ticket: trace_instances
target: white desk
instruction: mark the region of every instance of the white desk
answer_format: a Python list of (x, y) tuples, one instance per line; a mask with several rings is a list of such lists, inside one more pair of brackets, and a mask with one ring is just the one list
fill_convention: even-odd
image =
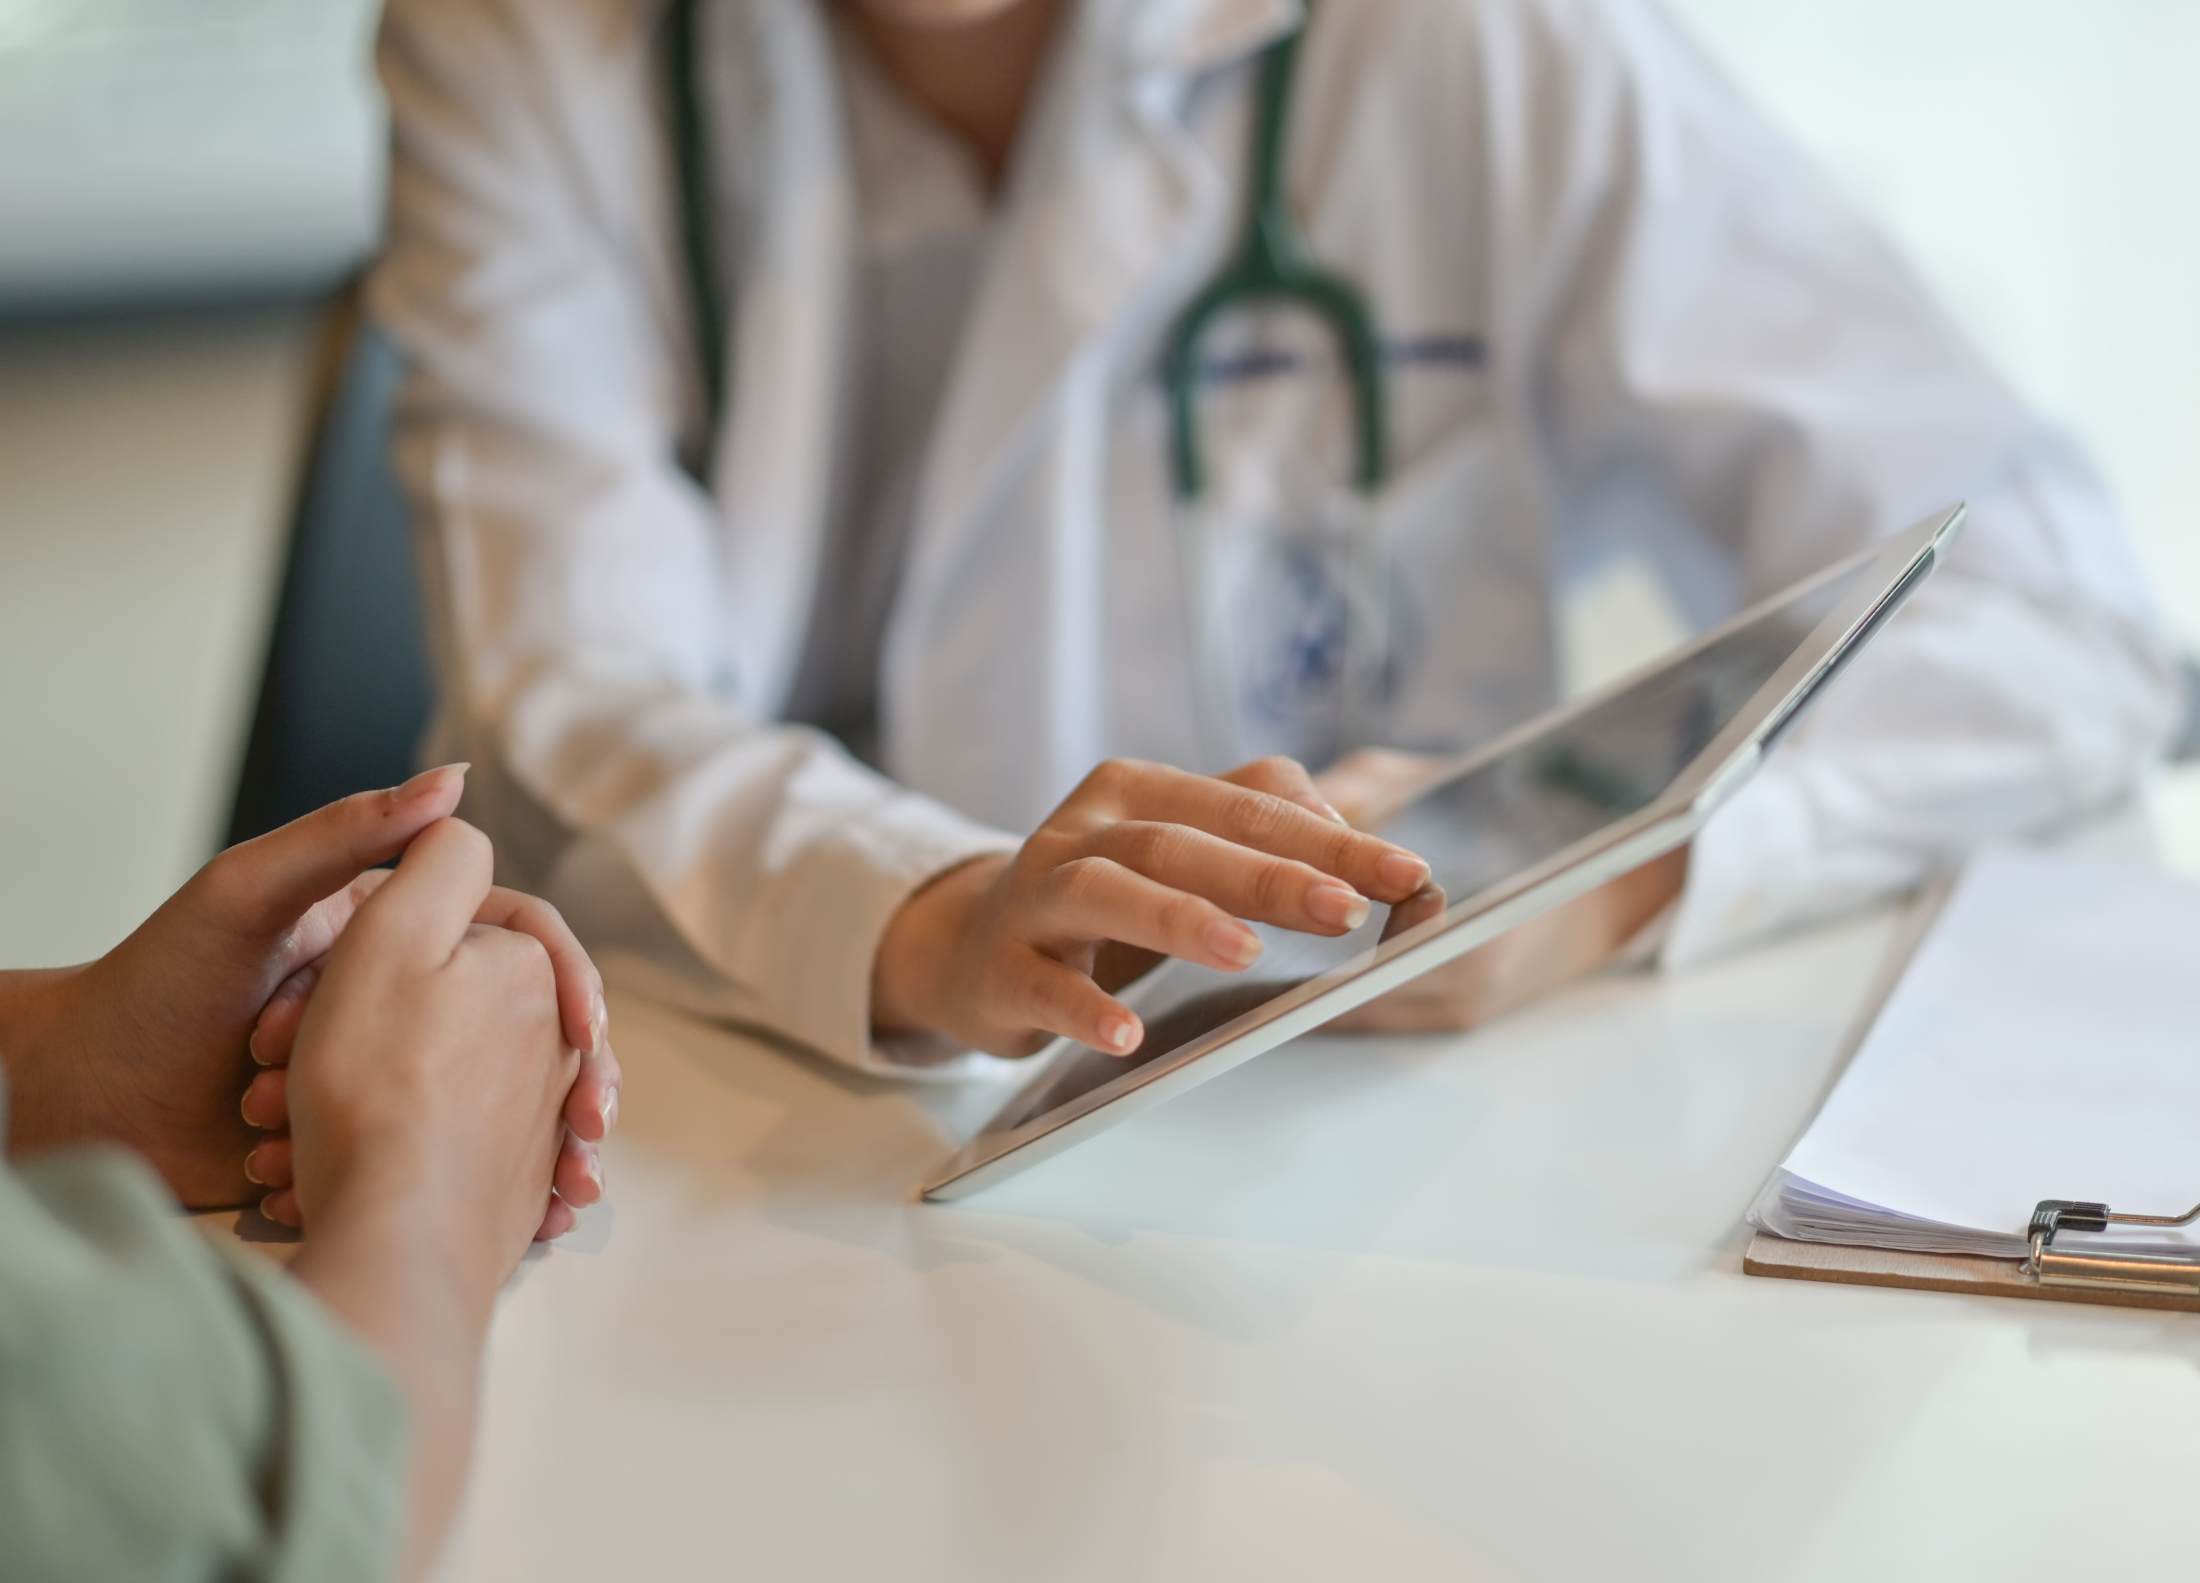
[[(613, 1019), (630, 1086), (609, 1161), (614, 1202), (524, 1269), (497, 1322), (477, 1485), (447, 1576), (465, 1579), (1611, 1579), (2104, 1578), (2190, 1571), (2193, 1490), (2200, 1487), (2200, 1325), (2185, 1317), (1758, 1281), (1739, 1274), (1740, 1214), (1833, 1075), (1854, 1010), (1894, 931), (1885, 914), (1680, 979), (1605, 981), (1471, 1039), (1300, 1042), (962, 1206), (917, 1206), (906, 1190), (990, 1100), (857, 1082), (629, 1000)], [(2200, 786), (2164, 798), (2172, 849), (2200, 856)]]

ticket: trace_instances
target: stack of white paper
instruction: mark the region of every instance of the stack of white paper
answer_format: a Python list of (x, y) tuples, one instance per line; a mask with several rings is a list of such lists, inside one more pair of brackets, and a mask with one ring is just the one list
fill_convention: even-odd
[[(2104, 1201), (2120, 1211), (2177, 1215), (2200, 1200), (2200, 887), (2144, 867), (2008, 850), (1979, 858), (1965, 873), (1822, 1111), (1761, 1195), (1749, 1218), (1781, 1237), (1912, 1251), (2022, 1257), (2033, 1206), (2043, 1198)], [(2178, 1231), (2120, 1229), (2104, 1240), (2120, 1251), (2186, 1252), (2200, 1247), (2200, 1236)]]

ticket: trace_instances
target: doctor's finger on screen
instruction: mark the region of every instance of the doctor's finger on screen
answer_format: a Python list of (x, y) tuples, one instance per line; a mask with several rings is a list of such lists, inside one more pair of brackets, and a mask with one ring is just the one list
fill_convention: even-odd
[[(1679, 898), (1687, 875), (1687, 854), (1684, 848), (1656, 859), (1534, 919), (1344, 1016), (1332, 1027), (1345, 1032), (1444, 1032), (1481, 1026), (1649, 944), (1654, 927)], [(1384, 825), (1451, 768), (1450, 760), (1428, 755), (1371, 748), (1350, 754), (1314, 778), (1315, 795), (1334, 806), (1357, 827), (1374, 828)], [(1393, 909), (1383, 928), (1385, 940), (1443, 914), (1450, 899), (1433, 884)]]
[(1423, 860), (1385, 840), (1354, 830), (1323, 801), (1302, 768), (1285, 760), (1265, 760), (1217, 778), (1160, 765), (1115, 759), (1095, 770), (1013, 855), (977, 859), (932, 883), (895, 914), (878, 953), (873, 988), (875, 1020), (886, 1031), (930, 1030), (1000, 1055), (1027, 1055), (1059, 1035), (1119, 1056), (1138, 1049), (1144, 1034), (1138, 1017), (1110, 992), (1160, 956), (1180, 958), (1222, 971), (1242, 971), (1259, 957), (1262, 945), (1244, 919), (1318, 935), (1339, 936), (1364, 923), (1374, 902), (1396, 904), (1422, 890), (1431, 872)]
[[(1390, 1033), (1458, 1032), (1482, 1026), (1624, 958), (1645, 941), (1680, 895), (1687, 875), (1687, 849), (1681, 847), (1530, 920), (1344, 1016), (1330, 1026), (1337, 1032)], [(1445, 913), (1449, 898), (1433, 885), (1394, 909), (1384, 927), (1385, 940)]]

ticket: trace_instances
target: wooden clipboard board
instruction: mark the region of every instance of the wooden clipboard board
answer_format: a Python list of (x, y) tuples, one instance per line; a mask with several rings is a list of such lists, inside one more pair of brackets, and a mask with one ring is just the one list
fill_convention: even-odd
[(1960, 1293), (2200, 1313), (2200, 1295), (2105, 1288), (2044, 1285), (2028, 1276), (2019, 1261), (1964, 1256), (1912, 1253), (1842, 1245), (1800, 1242), (1758, 1231), (1744, 1252), (1743, 1267), (1747, 1275), (1915, 1290)]

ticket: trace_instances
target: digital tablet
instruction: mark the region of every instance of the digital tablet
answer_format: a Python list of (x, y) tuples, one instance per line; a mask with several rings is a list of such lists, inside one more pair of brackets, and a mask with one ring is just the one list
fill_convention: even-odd
[(1820, 687), (1863, 645), (1931, 569), (1958, 529), (1964, 509), (1956, 505), (1736, 617), (1680, 650), (1570, 706), (1532, 721), (1446, 767), (1378, 833), (1428, 860), (1443, 910), (1395, 931), (1382, 905), (1357, 932), (1332, 939), (1256, 925), (1266, 948), (1251, 973), (1231, 975), (1175, 960), (1162, 965), (1122, 996), (1146, 1021), (1146, 1042), (1127, 1060), (1062, 1041), (1037, 1057), (1033, 1075), (969, 1145), (944, 1164), (922, 1191), (935, 1201), (960, 1197), (1037, 1163), (1153, 1104), (1207, 1081), (1687, 842), (1754, 768)]

